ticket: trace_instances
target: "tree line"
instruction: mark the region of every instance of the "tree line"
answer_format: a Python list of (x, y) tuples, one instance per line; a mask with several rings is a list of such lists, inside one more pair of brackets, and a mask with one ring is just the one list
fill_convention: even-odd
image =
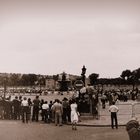
[(45, 85), (45, 76), (41, 75), (31, 74), (26, 74), (20, 75), (22, 74), (18, 74), (12, 73), (14, 74), (1, 74), (0, 77), (0, 86), (4, 86), (6, 83), (6, 86), (30, 86), (41, 85)]
[(93, 85), (99, 84), (104, 85), (110, 84), (117, 85), (133, 85), (134, 88), (135, 86), (140, 84), (140, 68), (137, 69), (132, 71), (128, 69), (123, 71), (122, 72), (120, 75), (120, 77), (114, 78), (99, 78), (99, 74), (95, 73), (90, 74), (88, 78), (89, 78), (90, 84)]
[[(100, 79), (99, 74), (95, 73), (90, 74), (88, 77), (91, 86), (92, 85), (99, 85), (97, 84), (106, 85), (110, 84), (115, 85), (133, 85), (133, 87), (140, 84), (140, 68), (137, 69), (132, 71), (128, 69), (121, 72), (120, 77), (114, 78), (101, 78)], [(4, 74), (0, 74), (0, 86), (4, 86), (6, 84), (8, 86), (28, 86), (45, 85), (45, 82), (47, 78), (49, 78), (51, 77), (49, 76), (40, 75), (32, 74), (19, 74), (14, 73), (10, 74), (5, 74), (5, 77)], [(55, 80), (56, 81), (58, 81), (58, 75), (53, 75), (51, 78)], [(73, 81), (78, 80), (76, 79), (71, 82), (74, 83)], [(79, 77), (80, 79), (80, 76)]]

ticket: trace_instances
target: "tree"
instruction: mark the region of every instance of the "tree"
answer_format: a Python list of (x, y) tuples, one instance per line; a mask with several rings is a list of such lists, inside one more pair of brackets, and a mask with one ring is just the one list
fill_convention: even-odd
[(99, 77), (99, 74), (93, 73), (89, 75), (90, 84), (92, 85), (97, 84), (97, 81)]
[(53, 75), (53, 79), (56, 81), (58, 81), (59, 75), (57, 74), (58, 75)]
[(140, 68), (137, 69), (133, 71), (132, 70), (131, 82), (132, 80), (133, 89), (136, 87), (134, 86), (140, 82)]
[(9, 84), (14, 87), (14, 86), (18, 86), (19, 84), (20, 79), (19, 75), (14, 73), (15, 74), (11, 74), (11, 76), (9, 80), (10, 81)]
[(35, 83), (37, 80), (37, 75), (33, 74), (23, 74), (21, 80), (22, 85), (25, 86), (31, 86), (35, 85)]
[(132, 72), (129, 70), (124, 70), (121, 75), (120, 77), (125, 80), (128, 81), (126, 80), (130, 79), (131, 75), (132, 77)]

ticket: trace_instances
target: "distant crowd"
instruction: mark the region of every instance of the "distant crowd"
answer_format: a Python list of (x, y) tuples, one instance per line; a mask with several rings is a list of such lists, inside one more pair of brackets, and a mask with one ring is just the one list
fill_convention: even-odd
[(115, 90), (105, 91), (101, 92), (100, 97), (103, 109), (104, 107), (105, 109), (105, 103), (108, 102), (109, 102), (109, 105), (113, 104), (111, 103), (114, 102), (120, 101), (123, 102), (127, 102), (129, 100), (134, 100), (132, 101), (139, 100), (140, 102), (140, 91), (139, 89), (131, 90), (125, 89), (127, 90), (121, 89), (123, 90)]

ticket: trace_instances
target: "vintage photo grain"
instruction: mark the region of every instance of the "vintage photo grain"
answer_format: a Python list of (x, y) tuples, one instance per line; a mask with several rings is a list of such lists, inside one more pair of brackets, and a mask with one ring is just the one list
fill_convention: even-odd
[(140, 135), (140, 62), (140, 0), (0, 0), (0, 138), (3, 140), (92, 140), (140, 140)]

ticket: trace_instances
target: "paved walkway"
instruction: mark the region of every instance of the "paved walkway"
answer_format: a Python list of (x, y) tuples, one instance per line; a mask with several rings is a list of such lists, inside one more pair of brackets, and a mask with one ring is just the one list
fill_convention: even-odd
[[(101, 116), (100, 119), (96, 120), (98, 119), (91, 119), (91, 116), (90, 119), (82, 119), (81, 122), (77, 123), (80, 125), (87, 126), (100, 126), (98, 127), (110, 126), (111, 124), (111, 120), (109, 116)], [(119, 116), (118, 117), (118, 123), (120, 126), (124, 126), (131, 118), (128, 116), (127, 116), (126, 115), (124, 119), (124, 116)], [(127, 117), (127, 119), (126, 118)]]
[(125, 127), (119, 127), (119, 129), (112, 129), (108, 127), (89, 127), (81, 126), (83, 127), (78, 126), (77, 129), (79, 130), (75, 131), (71, 129), (71, 126), (65, 125), (61, 127), (57, 126), (56, 126), (53, 124), (36, 123), (37, 122), (27, 124), (23, 124), (21, 121), (17, 121), (9, 120), (11, 121), (6, 120), (2, 120), (1, 122), (0, 120), (0, 138), (3, 140), (64, 140), (62, 139), (69, 140), (119, 140), (117, 139), (129, 140), (128, 135), (125, 129)]

